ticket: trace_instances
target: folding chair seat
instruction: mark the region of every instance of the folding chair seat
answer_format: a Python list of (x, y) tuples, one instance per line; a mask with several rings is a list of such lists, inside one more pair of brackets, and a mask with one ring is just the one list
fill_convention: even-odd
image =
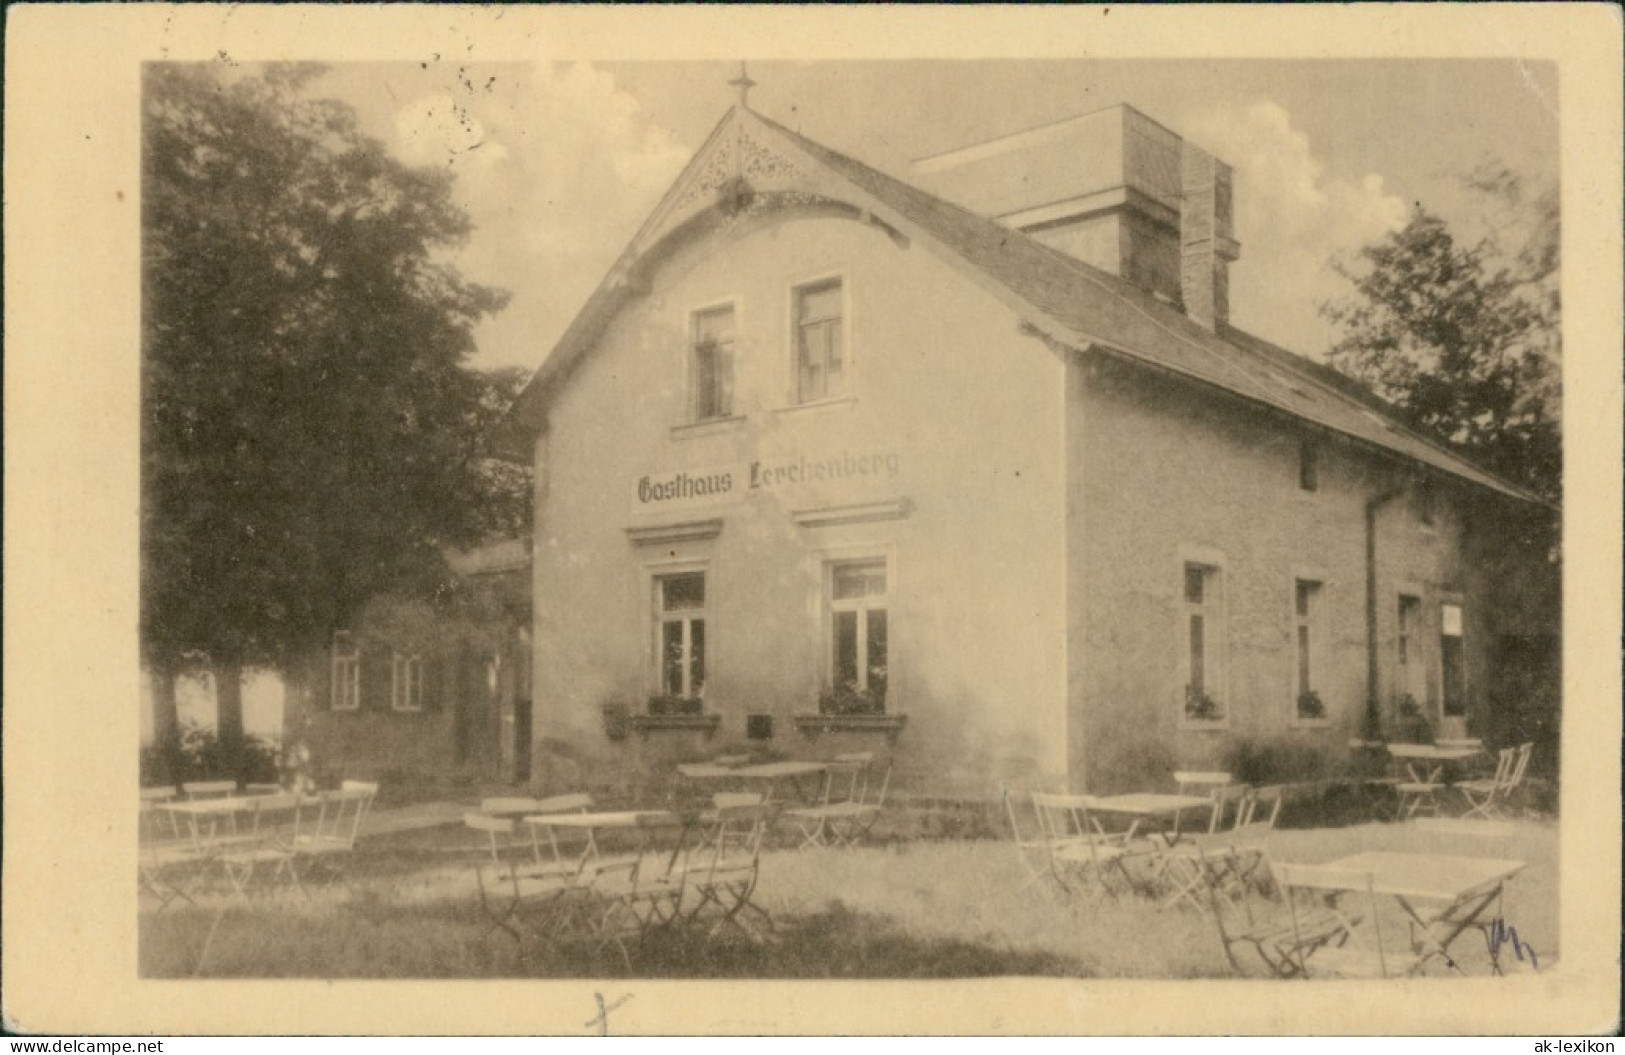
[(1250, 790), (1246, 798), (1241, 817), (1225, 842), (1224, 851), (1229, 863), (1231, 882), (1260, 889), (1266, 885), (1271, 875), (1268, 865), (1267, 842), (1275, 829), (1287, 795), (1287, 788), (1283, 785), (1270, 785)]
[(1049, 866), (1049, 844), (1043, 837), (1030, 837), (1026, 834), (1016, 816), (1016, 809), (1008, 787), (1001, 790), (1004, 808), (1011, 828), (1012, 839), (1022, 866), (1029, 878), (1019, 889), (1018, 893), (1035, 884), (1048, 892), (1048, 882), (1055, 878)]
[(138, 867), (139, 889), (157, 900), (160, 912), (179, 899), (195, 904), (192, 894), (210, 860), (193, 838), (178, 825), (172, 815), (158, 807), (166, 797), (147, 793), (168, 790), (168, 797), (174, 797), (174, 789), (143, 789), (138, 832)]
[(836, 841), (843, 846), (854, 846), (866, 837), (877, 821), (885, 805), (892, 769), (889, 763), (883, 774), (879, 790), (871, 795), (868, 785), (864, 787), (857, 801), (840, 806), (831, 819), (831, 832)]
[(1435, 816), (1442, 815), (1438, 795), (1447, 786), (1441, 782), (1423, 782), (1403, 780), (1394, 785), (1398, 798), (1397, 812), (1406, 820), (1413, 818), (1423, 809), (1427, 809)]
[(1187, 833), (1171, 845), (1153, 852), (1151, 860), (1153, 874), (1166, 889), (1163, 906), (1187, 904), (1201, 911), (1208, 907), (1201, 891), (1205, 881), (1203, 873), (1210, 866), (1204, 859), (1205, 855), (1215, 850), (1226, 853), (1231, 849), (1235, 829), (1245, 821), (1250, 790), (1246, 784), (1213, 787), (1210, 796), (1212, 804), (1206, 831)]
[(752, 900), (758, 883), (761, 843), (772, 812), (771, 805), (761, 803), (718, 806), (716, 827), (710, 838), (693, 851), (681, 867), (681, 882), (696, 895), (694, 906), (684, 910), (685, 921), (698, 922), (711, 917), (710, 935), (732, 927), (754, 942), (763, 940), (762, 928), (770, 932), (773, 925), (771, 915)]
[(294, 846), (303, 800), (295, 793), (257, 795), (246, 833), (241, 833), (219, 852), (218, 858), (235, 893), (244, 898), (248, 897), (257, 877), (268, 871), (272, 882), (284, 880), (297, 889), (302, 889), (294, 867), (296, 858)]
[(1258, 968), (1245, 966), (1237, 951), (1238, 947), (1251, 949), (1254, 959), (1273, 977), (1294, 977), (1299, 973), (1298, 962), (1290, 953), (1295, 946), (1312, 947), (1347, 940), (1345, 921), (1331, 913), (1303, 914), (1296, 933), (1284, 902), (1272, 900), (1233, 882), (1228, 854), (1203, 849), (1196, 855), (1197, 874), (1207, 901), (1207, 913), (1217, 931), (1225, 957), (1237, 974), (1248, 977)]
[(290, 844), (297, 868), (302, 861), (307, 873), (320, 867), (338, 877), (354, 850), (359, 831), (378, 789), (378, 784), (346, 780), (338, 791), (330, 791), (303, 798)]
[(1492, 818), (1509, 816), (1508, 802), (1523, 780), (1534, 744), (1530, 742), (1500, 750), (1496, 772), (1491, 778), (1463, 781), (1453, 786), (1465, 796), (1469, 808), (1463, 817), (1475, 817)]
[[(1271, 867), (1291, 924), (1290, 939), (1278, 947), (1301, 977), (1390, 978), (1412, 975), (1420, 970), (1421, 960), (1415, 953), (1388, 951), (1378, 922), (1373, 874), (1366, 872), (1352, 872), (1318, 865), (1272, 862)], [(1349, 894), (1363, 894), (1371, 924), (1372, 948), (1350, 942), (1361, 917), (1346, 911), (1338, 902)]]
[(1123, 864), (1129, 853), (1124, 834), (1107, 834), (1090, 813), (1096, 800), (1091, 796), (1034, 792), (1032, 798), (1046, 845), (1052, 874), (1063, 889), (1076, 894), (1095, 887), (1113, 898), (1117, 893), (1109, 876), (1116, 874), (1131, 888), (1135, 883)]
[[(464, 826), (480, 835), (479, 847), (473, 861), (479, 904), (488, 922), (482, 938), (499, 929), (508, 934), (522, 950), (527, 936), (538, 935), (550, 940), (563, 928), (563, 914), (569, 910), (565, 901), (578, 886), (580, 868), (556, 868), (537, 872), (532, 843), (517, 839), (515, 819), (471, 812), (464, 815)], [(506, 902), (496, 902), (497, 891), (506, 888)], [(493, 881), (489, 892), (484, 878), (488, 869)]]
[(832, 821), (861, 802), (867, 779), (867, 770), (872, 760), (872, 753), (856, 753), (838, 756), (828, 764), (819, 798), (815, 805), (787, 809), (782, 812), (783, 817), (796, 823), (800, 830), (800, 849), (829, 846), (833, 838)]

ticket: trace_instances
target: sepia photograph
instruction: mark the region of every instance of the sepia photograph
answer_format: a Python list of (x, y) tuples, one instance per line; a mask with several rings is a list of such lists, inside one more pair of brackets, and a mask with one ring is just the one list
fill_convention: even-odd
[[(1619, 172), (1573, 149), (1596, 109), (1555, 49), (1261, 54), (1247, 49), (861, 48), (625, 48), (569, 18), (492, 8), (447, 28), (424, 8), (396, 48), (234, 36), (218, 17), (120, 67), (121, 345), (110, 367), (121, 505), (92, 531), (116, 533), (118, 720), (84, 739), (114, 763), (96, 809), (118, 814), (98, 914), (127, 939), (117, 970), (139, 996), (230, 983), (248, 1007), (259, 982), (526, 983), (563, 995), (535, 1017), (459, 1018), (455, 1032), (661, 1033), (1519, 1032), (1502, 1007), (1530, 994), (1617, 992), (1617, 956), (1574, 925), (1597, 899), (1618, 922), (1618, 757), (1618, 681), (1577, 675), (1575, 630), (1598, 639), (1576, 603), (1576, 558), (1619, 514), (1574, 483), (1584, 462), (1619, 487), (1617, 434), (1577, 454), (1575, 406), (1618, 408), (1617, 343), (1595, 342), (1597, 286), (1575, 286), (1577, 216), (1599, 215), (1574, 175)], [(1116, 997), (1108, 1018), (1081, 1003), (1117, 983), (1148, 984), (1163, 1004), (1224, 984), (1251, 1008), (1149, 1028)], [(739, 983), (853, 983), (869, 1004), (795, 1012), (728, 1006)], [(883, 985), (925, 983), (938, 1000), (972, 984), (989, 1017), (886, 1018)], [(369, 1027), (242, 1025), (241, 1032), (439, 1032), (362, 1012)], [(1415, 1002), (1391, 1020), (1353, 1017), (1374, 983)], [(8, 478), (30, 479), (29, 442), (8, 425)], [(157, 1017), (159, 1033), (217, 1029), (202, 1010)], [(1573, 1003), (1572, 1030), (1612, 1030), (1605, 1005)], [(1004, 1020), (1026, 991), (1045, 993), (1040, 1019)], [(31, 887), (8, 838), (8, 903)], [(1118, 12), (1044, 11), (1058, 31)], [(673, 1018), (682, 981), (718, 995)], [(24, 771), (8, 707), (7, 792)], [(8, 165), (8, 291), (17, 207)], [(1574, 792), (1601, 777), (1608, 802), (1585, 805)], [(53, 560), (95, 542), (55, 538)]]

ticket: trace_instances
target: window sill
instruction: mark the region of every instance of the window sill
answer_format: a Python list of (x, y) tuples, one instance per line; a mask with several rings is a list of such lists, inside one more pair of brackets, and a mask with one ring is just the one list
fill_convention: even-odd
[(783, 406), (775, 409), (775, 413), (783, 414), (801, 411), (808, 411), (841, 406), (856, 403), (856, 397), (849, 394), (842, 395)]
[(907, 722), (907, 714), (834, 715), (830, 714), (803, 713), (794, 715), (792, 719), (799, 732), (810, 740), (825, 732), (856, 732), (884, 734), (894, 744)]
[(630, 728), (646, 739), (653, 732), (678, 731), (701, 732), (708, 739), (714, 735), (721, 722), (721, 714), (653, 715), (629, 715), (628, 722)]
[(702, 421), (686, 423), (671, 426), (670, 431), (674, 439), (696, 438), (731, 429), (740, 425), (748, 419), (742, 415), (732, 415), (725, 417), (713, 418)]
[(1289, 721), (1288, 727), (1292, 729), (1313, 730), (1323, 730), (1331, 727), (1332, 723), (1329, 719), (1323, 718), (1314, 719), (1296, 718)]
[(1178, 724), (1179, 731), (1186, 732), (1219, 732), (1228, 731), (1230, 725), (1228, 718), (1209, 720), (1200, 720), (1181, 717)]

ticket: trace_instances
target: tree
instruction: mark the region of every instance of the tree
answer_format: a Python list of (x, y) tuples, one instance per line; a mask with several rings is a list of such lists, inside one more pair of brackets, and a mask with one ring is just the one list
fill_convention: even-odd
[(1344, 328), (1344, 336), (1329, 350), (1330, 365), (1359, 380), (1393, 404), (1414, 426), (1442, 437), (1486, 467), (1555, 503), (1561, 491), (1560, 403), (1559, 382), (1561, 356), (1558, 219), (1556, 187), (1533, 190), (1507, 167), (1492, 162), (1481, 165), (1462, 181), (1490, 208), (1488, 231), (1471, 245), (1463, 244), (1438, 216), (1418, 206), (1404, 227), (1358, 253), (1359, 267), (1337, 266), (1355, 287), (1355, 298), (1321, 307), (1323, 314)]
[(517, 388), (514, 374), (484, 375), (467, 367), (476, 322), (505, 305), (507, 293), (465, 282), (443, 258), (472, 232), (469, 220), (451, 201), (449, 174), (405, 166), (359, 131), (354, 113), (338, 102), (306, 100), (301, 91), (321, 68), (283, 65), (227, 81), (199, 65), (154, 64), (146, 69), (143, 100), (142, 650), (158, 682), (160, 732), (173, 722), (173, 676), (202, 657), (218, 672), (221, 739), (241, 737), (240, 670), (252, 666), (286, 671), (380, 590), (424, 594), (446, 575), (440, 552), (520, 526), (529, 507), (523, 475), (494, 464), (493, 427)]

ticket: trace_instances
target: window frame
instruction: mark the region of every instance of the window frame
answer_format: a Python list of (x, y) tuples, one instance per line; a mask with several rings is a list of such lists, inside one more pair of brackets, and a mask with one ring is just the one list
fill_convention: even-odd
[[(421, 713), (424, 709), (424, 662), (420, 653), (406, 653), (392, 649), (391, 654), (391, 710), (398, 713)], [(403, 671), (405, 690), (403, 694)]]
[[(647, 636), (647, 670), (648, 696), (674, 696), (686, 699), (705, 699), (705, 690), (710, 681), (711, 658), (714, 653), (714, 639), (709, 612), (712, 605), (713, 584), (708, 561), (682, 560), (651, 565), (646, 568), (646, 592), (649, 621)], [(699, 608), (675, 610), (678, 618), (667, 619), (668, 613), (664, 606), (664, 584), (666, 580), (697, 574), (702, 577), (704, 599)], [(679, 622), (683, 625), (682, 692), (667, 692), (665, 676), (664, 626), (669, 622)], [(697, 618), (705, 625), (704, 663), (705, 669), (698, 693), (693, 692), (692, 622)]]
[[(1419, 708), (1428, 709), (1432, 693), (1427, 629), (1428, 625), (1426, 602), (1423, 590), (1417, 586), (1402, 584), (1396, 594), (1394, 648), (1394, 704), (1407, 695), (1411, 696)], [(1406, 618), (1407, 606), (1414, 614), (1414, 621), (1407, 625)]]
[[(689, 309), (685, 314), (684, 377), (684, 400), (683, 425), (696, 426), (729, 421), (737, 418), (737, 399), (738, 353), (743, 333), (741, 301), (738, 297), (730, 296), (707, 302)], [(718, 414), (702, 417), (699, 412), (700, 398), (698, 361), (700, 320), (703, 316), (719, 314), (725, 311), (732, 316), (732, 337), (726, 346), (728, 374), (724, 389), (728, 405)]]
[[(793, 408), (837, 403), (855, 398), (856, 388), (855, 363), (851, 333), (852, 302), (848, 275), (843, 271), (830, 271), (817, 274), (792, 282), (788, 291), (787, 319), (789, 334), (789, 406)], [(842, 384), (839, 391), (829, 392), (826, 362), (825, 391), (816, 397), (804, 397), (802, 374), (802, 336), (801, 305), (804, 294), (830, 286), (838, 287), (840, 299), (840, 315), (835, 328), (841, 342)]]
[[(1325, 727), (1331, 724), (1331, 703), (1324, 695), (1325, 675), (1328, 664), (1328, 633), (1325, 612), (1329, 586), (1327, 575), (1319, 568), (1294, 568), (1291, 573), (1288, 597), (1292, 663), (1288, 699), (1289, 726), (1303, 728)], [(1322, 712), (1318, 717), (1302, 715), (1298, 701), (1305, 691), (1317, 693), (1321, 698)], [(1304, 686), (1305, 658), (1303, 652), (1303, 640), (1306, 630), (1308, 639), (1307, 672), (1307, 690)], [(1308, 587), (1305, 612), (1300, 611), (1298, 596), (1302, 587)]]
[[(1224, 730), (1230, 727), (1234, 702), (1229, 695), (1230, 658), (1228, 562), (1223, 553), (1207, 547), (1181, 546), (1178, 553), (1176, 587), (1176, 647), (1174, 653), (1177, 657), (1175, 701), (1179, 728), (1183, 730)], [(1203, 668), (1202, 691), (1219, 703), (1218, 717), (1205, 719), (1190, 717), (1186, 706), (1193, 679), (1190, 629), (1194, 603), (1187, 600), (1187, 569), (1194, 566), (1204, 570), (1203, 600), (1200, 605), (1203, 622)]]
[(1306, 436), (1300, 438), (1298, 452), (1298, 492), (1305, 495), (1317, 493), (1320, 489), (1320, 480), (1323, 461), (1321, 443), (1313, 437)]
[[(902, 697), (902, 685), (896, 660), (899, 639), (897, 630), (898, 564), (894, 545), (858, 544), (836, 544), (809, 553), (811, 583), (817, 591), (810, 606), (818, 642), (818, 666), (815, 685), (815, 697), (820, 697), (836, 689), (837, 643), (835, 637), (835, 612), (844, 608), (836, 609), (834, 601), (835, 569), (844, 566), (876, 564), (884, 568), (886, 589), (869, 607), (885, 609), (886, 615), (886, 689), (880, 713), (888, 715), (896, 714)], [(867, 647), (867, 637), (860, 632), (866, 625), (866, 620), (859, 622), (860, 660)], [(862, 670), (864, 684), (868, 681), (868, 663), (863, 663)]]
[[(361, 649), (352, 632), (347, 630), (339, 630), (334, 632), (330, 650), (329, 710), (341, 712), (354, 712), (361, 710)], [(341, 677), (345, 678), (348, 694), (340, 694)], [(341, 699), (348, 699), (348, 704), (341, 704)]]
[[(1437, 634), (1440, 678), (1438, 700), (1434, 714), (1440, 719), (1467, 716), (1469, 710), (1470, 688), (1469, 666), (1466, 645), (1467, 607), (1460, 595), (1448, 594), (1437, 598), (1437, 609), (1439, 614)], [(1458, 641), (1459, 663), (1457, 682), (1459, 709), (1451, 711), (1450, 678), (1451, 661), (1445, 647), (1445, 639), (1453, 637)], [(1458, 614), (1459, 633), (1452, 635), (1447, 632), (1446, 609), (1454, 608)]]

